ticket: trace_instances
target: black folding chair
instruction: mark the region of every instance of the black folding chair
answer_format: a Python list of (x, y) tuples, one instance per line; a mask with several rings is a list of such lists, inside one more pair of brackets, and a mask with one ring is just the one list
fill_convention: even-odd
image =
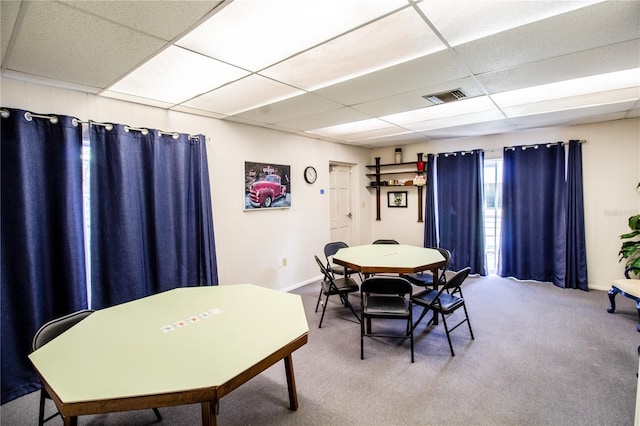
[[(412, 306), (411, 297), (413, 288), (410, 282), (398, 276), (383, 276), (377, 275), (364, 280), (360, 287), (361, 301), (361, 313), (362, 317), (361, 326), (361, 359), (364, 359), (364, 336), (374, 337), (409, 338), (411, 347), (411, 362), (414, 363), (414, 352), (412, 318)], [(365, 319), (375, 319), (400, 320), (407, 321), (405, 334), (393, 334), (389, 332), (376, 333), (365, 329)]]
[[(360, 323), (360, 317), (348, 299), (348, 294), (356, 292), (359, 290), (359, 286), (353, 279), (348, 277), (340, 278), (334, 278), (333, 276), (322, 263), (318, 256), (314, 256), (315, 259), (323, 275), (323, 277), (315, 311), (316, 313), (321, 302), (323, 306), (322, 313), (319, 325), (319, 328), (321, 328), (329, 298), (331, 295), (337, 295), (340, 297), (342, 304), (348, 307)], [(322, 299), (324, 294), (324, 302)]]
[[(450, 336), (450, 333), (465, 322), (467, 323), (472, 341), (474, 337), (464, 299), (461, 295), (456, 295), (459, 291), (460, 287), (470, 273), (470, 266), (458, 272), (450, 279), (438, 290), (428, 288), (415, 294), (412, 298), (412, 304), (422, 306), (424, 309), (420, 316), (413, 326), (414, 329), (429, 311), (433, 311), (433, 316), (427, 325), (427, 327), (432, 324), (439, 313), (441, 315), (452, 356), (455, 356)], [(460, 308), (463, 308), (465, 318), (450, 329), (445, 319)]]

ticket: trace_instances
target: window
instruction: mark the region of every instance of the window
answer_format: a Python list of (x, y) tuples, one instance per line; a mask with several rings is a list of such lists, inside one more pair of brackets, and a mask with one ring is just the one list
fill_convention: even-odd
[(497, 270), (497, 263), (499, 251), (502, 198), (502, 159), (485, 159), (484, 164), (484, 181), (485, 203), (484, 209), (485, 217), (485, 247), (487, 258), (487, 272), (490, 274), (495, 274)]

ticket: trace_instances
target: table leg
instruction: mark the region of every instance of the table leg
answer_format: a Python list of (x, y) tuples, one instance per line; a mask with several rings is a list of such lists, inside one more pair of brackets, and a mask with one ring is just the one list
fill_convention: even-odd
[(293, 366), (292, 355), (290, 354), (286, 356), (285, 355), (284, 360), (287, 382), (290, 406), (290, 410), (295, 411), (298, 409), (298, 403)]
[(612, 287), (608, 292), (608, 297), (610, 302), (610, 306), (607, 310), (607, 312), (612, 313), (614, 313), (616, 308), (615, 299), (615, 297), (618, 293), (618, 289), (614, 287)]
[(220, 400), (216, 399), (212, 401), (202, 402), (201, 404), (202, 426), (217, 426), (217, 416), (219, 409), (219, 401)]
[(60, 416), (62, 417), (64, 426), (77, 426), (78, 422), (76, 421), (78, 420), (77, 416)]

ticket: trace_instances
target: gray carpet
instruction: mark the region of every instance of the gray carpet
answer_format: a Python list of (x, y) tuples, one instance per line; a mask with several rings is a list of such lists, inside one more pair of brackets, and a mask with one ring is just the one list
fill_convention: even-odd
[[(289, 411), (284, 366), (279, 363), (221, 400), (218, 423), (225, 425), (633, 425), (634, 419), (640, 334), (636, 330), (638, 319), (635, 303), (621, 296), (617, 297), (617, 313), (606, 313), (609, 304), (606, 292), (559, 289), (550, 284), (516, 282), (496, 277), (469, 278), (463, 287), (476, 340), (471, 340), (464, 325), (453, 332), (452, 336), (456, 357), (451, 357), (442, 325), (426, 329), (423, 324), (416, 329), (414, 365), (410, 363), (409, 342), (396, 339), (370, 338), (365, 339), (365, 360), (360, 360), (359, 327), (350, 312), (336, 299), (330, 302), (322, 329), (316, 328), (321, 314), (313, 312), (319, 286), (316, 282), (295, 291), (302, 296), (310, 328), (308, 344), (293, 354), (300, 409), (296, 412)], [(2, 405), (0, 415), (2, 425), (36, 425), (38, 396), (37, 392)], [(153, 411), (141, 411), (80, 417), (80, 425), (154, 425)], [(165, 425), (196, 425), (201, 423), (199, 405), (161, 408)], [(59, 417), (47, 424), (62, 424)], [(350, 299), (358, 306), (357, 296)]]

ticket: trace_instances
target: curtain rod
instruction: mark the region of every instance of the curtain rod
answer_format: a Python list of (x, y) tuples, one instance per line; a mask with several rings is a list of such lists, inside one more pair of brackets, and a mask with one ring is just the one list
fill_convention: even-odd
[[(111, 131), (115, 126), (111, 123), (103, 123), (91, 120), (83, 121), (75, 117), (72, 119), (72, 123), (75, 127), (81, 124), (96, 125), (102, 126)], [(24, 113), (24, 118), (28, 121), (32, 121), (33, 118), (37, 118), (48, 119), (53, 124), (57, 124), (59, 121), (58, 117), (54, 115), (44, 115), (32, 113), (28, 111)], [(139, 128), (126, 125), (124, 127), (126, 132), (133, 131), (139, 131), (144, 135), (148, 134), (149, 130), (145, 128)], [(169, 132), (158, 130), (157, 132), (158, 136), (169, 135), (174, 139), (178, 139), (180, 134), (177, 132)], [(0, 116), (7, 119), (10, 115), (10, 111), (3, 108), (0, 111)], [(199, 135), (188, 134), (188, 139), (199, 139)], [(210, 137), (206, 137), (206, 142), (210, 141)]]
[[(567, 145), (567, 142), (559, 141), (558, 142), (552, 143), (540, 144), (536, 144), (517, 146), (504, 147), (503, 149), (506, 150), (511, 150), (515, 151), (517, 147), (518, 148), (522, 148), (522, 150), (525, 150), (529, 148), (538, 149), (539, 145), (543, 145), (547, 148), (548, 148), (554, 145)], [(579, 144), (586, 144), (586, 140), (581, 140), (577, 142), (581, 143)], [(489, 151), (491, 152), (498, 151), (498, 149), (493, 149), (495, 150)]]

